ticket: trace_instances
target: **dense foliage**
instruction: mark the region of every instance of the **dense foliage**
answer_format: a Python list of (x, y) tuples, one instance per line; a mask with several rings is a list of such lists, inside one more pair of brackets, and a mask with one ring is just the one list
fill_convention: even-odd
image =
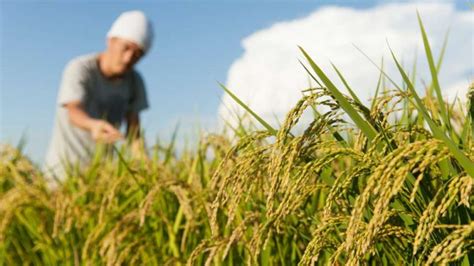
[[(383, 265), (452, 263), (474, 265), (473, 179), (474, 169), (474, 131), (470, 101), (450, 104), (443, 100), (437, 76), (441, 59), (435, 64), (423, 27), (420, 22), (427, 57), (433, 80), (424, 90), (425, 97), (419, 97), (413, 81), (393, 56), (404, 82), (399, 87), (381, 72), (376, 94), (369, 107), (364, 106), (346, 83), (350, 96), (345, 96), (327, 77), (315, 62), (301, 49), (308, 62), (306, 69), (317, 85), (304, 91), (302, 98), (288, 114), (283, 124), (277, 129), (273, 128), (225, 88), (262, 125), (263, 131), (244, 126), (234, 129), (235, 137), (225, 134), (205, 134), (194, 149), (176, 154), (172, 144), (167, 146), (155, 145), (148, 156), (132, 156), (126, 147), (115, 149), (115, 156), (106, 156), (100, 148), (88, 169), (73, 169), (65, 181), (55, 189), (49, 189), (42, 173), (17, 149), (4, 145), (0, 152), (0, 264), (69, 265), (125, 264), (156, 265), (171, 264), (260, 265), (347, 265)], [(299, 120), (306, 109), (312, 112), (312, 120), (308, 123)], [(474, 91), (471, 87), (468, 98), (473, 99)]]

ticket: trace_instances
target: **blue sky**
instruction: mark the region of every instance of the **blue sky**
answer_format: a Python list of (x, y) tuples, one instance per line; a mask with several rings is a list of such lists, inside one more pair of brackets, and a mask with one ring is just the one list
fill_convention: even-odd
[[(33, 2), (1, 1), (0, 44), (0, 143), (17, 143), (22, 133), (26, 133), (27, 141), (26, 150), (36, 162), (40, 162), (46, 150), (53, 124), (57, 91), (63, 67), (72, 58), (86, 53), (102, 51), (105, 44), (105, 35), (114, 19), (123, 11), (137, 9), (144, 11), (153, 21), (155, 28), (155, 39), (152, 51), (136, 66), (145, 78), (151, 108), (142, 114), (143, 125), (149, 137), (159, 135), (166, 139), (179, 119), (183, 123), (216, 118), (222, 92), (216, 82), (225, 82), (230, 65), (242, 54), (241, 40), (256, 31), (270, 26), (276, 22), (304, 17), (320, 7), (329, 4), (365, 8), (376, 5), (377, 1), (214, 1), (152, 2), (64, 1)], [(462, 0), (456, 5), (466, 8)]]

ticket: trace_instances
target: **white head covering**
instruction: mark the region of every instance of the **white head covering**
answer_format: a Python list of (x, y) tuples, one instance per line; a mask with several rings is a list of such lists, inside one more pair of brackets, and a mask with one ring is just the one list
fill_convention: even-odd
[(115, 21), (107, 34), (107, 38), (116, 37), (125, 39), (131, 41), (135, 43), (142, 48), (145, 53), (150, 49), (152, 43), (153, 37), (153, 30), (151, 22), (147, 18), (143, 12), (136, 10), (132, 11), (128, 11), (121, 14)]

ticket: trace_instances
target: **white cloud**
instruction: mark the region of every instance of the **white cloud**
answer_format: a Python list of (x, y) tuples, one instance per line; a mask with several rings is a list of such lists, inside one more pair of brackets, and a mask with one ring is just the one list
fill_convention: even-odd
[[(378, 63), (383, 56), (388, 75), (398, 81), (400, 76), (396, 70), (387, 45), (387, 40), (399, 59), (410, 69), (416, 54), (418, 62), (417, 71), (419, 88), (431, 80), (425, 58), (421, 36), (416, 16), (416, 9), (421, 14), (435, 57), (439, 55), (447, 29), (451, 28), (448, 45), (440, 75), (441, 84), (447, 94), (454, 95), (457, 90), (466, 88), (473, 76), (473, 25), (474, 19), (471, 12), (456, 10), (453, 4), (447, 3), (392, 3), (368, 9), (355, 9), (343, 7), (324, 7), (303, 18), (277, 23), (269, 28), (258, 31), (242, 40), (244, 52), (230, 67), (226, 84), (238, 97), (246, 103), (258, 114), (268, 121), (274, 121), (275, 114), (281, 120), (301, 96), (301, 90), (308, 87), (308, 75), (297, 60), (305, 61), (297, 46), (302, 46), (323, 69), (335, 84), (342, 88), (342, 84), (331, 67), (330, 62), (334, 63), (340, 70), (361, 99), (368, 100), (374, 92), (379, 72), (353, 45), (357, 46)], [(235, 117), (230, 111), (237, 109), (239, 113), (244, 113), (226, 93), (218, 110), (220, 117), (232, 122)]]

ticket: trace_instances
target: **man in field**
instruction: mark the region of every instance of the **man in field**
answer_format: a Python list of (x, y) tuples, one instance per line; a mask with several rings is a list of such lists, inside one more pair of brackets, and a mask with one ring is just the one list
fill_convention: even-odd
[(133, 69), (134, 65), (147, 53), (151, 46), (153, 35), (152, 24), (141, 11), (129, 11), (120, 15), (114, 23), (107, 34), (107, 46), (105, 51), (99, 53), (85, 55), (75, 58), (68, 63), (64, 70), (58, 96), (58, 103), (52, 139), (46, 156), (44, 168), (46, 176), (51, 179), (64, 179), (68, 168), (77, 165), (84, 166), (89, 162), (93, 154), (97, 143), (104, 143), (111, 144), (125, 137), (119, 130), (121, 124), (124, 120), (127, 125), (126, 136), (131, 139), (139, 138), (139, 113), (148, 107), (148, 103), (144, 83), (139, 73)]

